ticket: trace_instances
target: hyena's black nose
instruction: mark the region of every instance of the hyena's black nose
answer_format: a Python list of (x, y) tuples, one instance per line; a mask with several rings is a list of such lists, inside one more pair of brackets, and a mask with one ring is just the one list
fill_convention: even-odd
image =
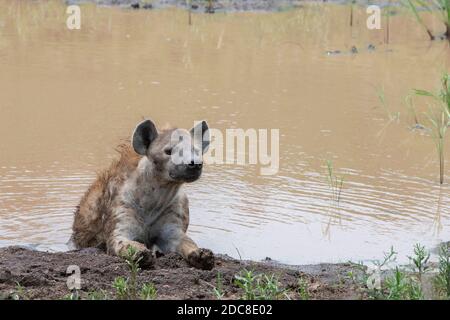
[(202, 164), (201, 162), (199, 163), (195, 163), (194, 160), (190, 160), (192, 161), (188, 164), (188, 167), (194, 169), (198, 169), (202, 168)]

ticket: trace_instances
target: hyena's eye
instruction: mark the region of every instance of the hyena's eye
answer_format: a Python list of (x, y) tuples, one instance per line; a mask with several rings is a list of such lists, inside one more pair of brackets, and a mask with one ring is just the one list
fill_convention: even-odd
[(171, 155), (172, 153), (172, 149), (170, 148), (168, 148), (164, 150), (165, 154), (167, 155)]

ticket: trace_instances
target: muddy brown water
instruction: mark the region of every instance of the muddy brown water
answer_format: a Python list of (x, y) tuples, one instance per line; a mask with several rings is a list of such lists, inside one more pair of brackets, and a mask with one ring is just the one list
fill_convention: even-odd
[[(348, 25), (348, 6), (311, 4), (297, 10), (275, 13), (223, 13), (211, 15), (194, 14), (192, 27), (187, 25), (187, 12), (175, 9), (143, 11), (82, 5), (82, 30), (70, 31), (65, 26), (65, 5), (56, 1), (6, 1), (0, 2), (0, 245), (39, 244), (41, 248), (64, 250), (70, 231), (74, 208), (97, 172), (106, 166), (115, 155), (114, 148), (121, 138), (128, 137), (137, 121), (146, 116), (163, 125), (167, 123), (190, 128), (194, 120), (207, 119), (212, 127), (222, 130), (229, 128), (280, 129), (280, 170), (275, 176), (261, 176), (257, 165), (207, 165), (201, 180), (186, 187), (191, 201), (191, 236), (202, 246), (243, 259), (261, 259), (268, 257), (287, 263), (296, 264), (380, 258), (391, 245), (403, 255), (409, 254), (414, 243), (419, 242), (431, 247), (450, 238), (450, 137), (446, 142), (446, 184), (438, 185), (438, 158), (430, 134), (423, 130), (410, 130), (413, 120), (404, 100), (412, 88), (437, 89), (441, 73), (450, 68), (450, 51), (447, 41), (431, 42), (409, 14), (402, 12), (391, 18), (390, 45), (384, 44), (384, 30), (369, 31), (365, 26), (365, 9), (355, 10), (355, 25), (351, 30)], [(326, 160), (332, 160), (336, 173), (345, 177), (339, 207), (332, 200), (326, 176)], [(427, 100), (416, 99), (419, 117), (424, 120)], [(384, 86), (385, 106), (376, 97)], [(359, 54), (349, 54), (352, 46), (358, 47)], [(339, 50), (343, 54), (329, 55), (325, 52)], [(374, 51), (366, 50), (369, 44), (376, 46)]]

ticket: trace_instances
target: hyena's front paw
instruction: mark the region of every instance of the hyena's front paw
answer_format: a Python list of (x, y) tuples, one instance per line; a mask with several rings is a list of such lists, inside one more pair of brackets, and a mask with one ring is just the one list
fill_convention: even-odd
[(148, 269), (153, 267), (155, 262), (153, 254), (149, 249), (147, 249), (138, 252), (138, 258), (139, 266), (143, 269)]
[(187, 259), (189, 264), (195, 267), (196, 268), (206, 270), (211, 270), (214, 266), (214, 262), (215, 260), (214, 255), (211, 250), (200, 248), (199, 248), (188, 255)]
[(128, 261), (133, 261), (138, 262), (140, 268), (145, 269), (150, 268), (154, 266), (154, 259), (152, 251), (148, 249), (145, 245), (137, 242), (127, 245), (125, 250), (121, 251), (121, 256)]

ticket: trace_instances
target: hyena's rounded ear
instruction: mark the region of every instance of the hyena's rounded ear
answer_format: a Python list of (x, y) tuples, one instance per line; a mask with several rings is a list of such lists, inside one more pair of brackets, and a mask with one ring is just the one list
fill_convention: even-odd
[(208, 149), (210, 144), (210, 135), (209, 128), (207, 122), (203, 120), (203, 121), (196, 122), (194, 126), (190, 131), (191, 136), (194, 138), (194, 143), (202, 146), (202, 151), (203, 155)]
[(154, 124), (151, 120), (145, 120), (138, 124), (133, 133), (132, 138), (132, 145), (136, 153), (142, 155), (146, 155), (149, 147), (151, 143), (155, 140), (158, 135), (157, 129)]

